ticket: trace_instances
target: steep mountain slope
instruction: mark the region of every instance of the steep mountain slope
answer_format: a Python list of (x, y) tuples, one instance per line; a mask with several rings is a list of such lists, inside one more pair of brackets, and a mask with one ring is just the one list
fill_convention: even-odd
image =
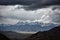
[(56, 27), (48, 31), (40, 32), (39, 32), (25, 39), (26, 40), (60, 40), (60, 26), (59, 26), (57, 27)]

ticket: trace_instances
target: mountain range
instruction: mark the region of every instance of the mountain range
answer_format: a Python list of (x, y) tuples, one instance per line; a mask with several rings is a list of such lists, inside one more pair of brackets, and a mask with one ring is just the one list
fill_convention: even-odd
[(18, 22), (18, 23), (13, 25), (5, 24), (0, 24), (0, 31), (21, 31), (32, 32), (45, 31), (49, 30), (53, 28), (59, 24), (48, 23), (36, 22)]
[[(0, 31), (0, 40), (60, 40), (60, 26), (56, 26), (58, 27), (55, 27), (47, 31), (40, 31), (34, 34), (23, 34), (14, 32), (8, 31)], [(4, 35), (3, 36), (3, 34), (4, 34)]]

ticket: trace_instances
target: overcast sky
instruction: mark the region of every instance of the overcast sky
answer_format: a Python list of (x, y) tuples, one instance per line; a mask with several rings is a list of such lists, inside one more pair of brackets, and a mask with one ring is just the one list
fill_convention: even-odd
[(6, 24), (15, 24), (20, 21), (27, 21), (25, 20), (33, 21), (37, 21), (46, 23), (51, 22), (56, 23), (60, 23), (60, 1), (58, 0), (23, 0), (25, 1), (21, 0), (11, 0), (3, 1), (5, 0), (0, 0), (0, 24), (3, 24), (1, 23)]

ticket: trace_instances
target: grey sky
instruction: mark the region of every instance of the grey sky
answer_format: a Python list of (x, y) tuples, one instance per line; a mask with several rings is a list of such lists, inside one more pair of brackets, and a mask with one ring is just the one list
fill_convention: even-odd
[[(10, 5), (10, 6), (8, 5), (8, 6), (2, 6), (0, 5), (0, 7), (1, 9), (0, 9), (0, 18), (1, 18), (0, 23), (7, 23), (8, 24), (9, 23), (9, 24), (14, 24), (17, 23), (19, 20), (23, 20), (23, 21), (30, 20), (30, 21), (35, 21), (38, 20), (39, 22), (45, 22), (46, 23), (46, 22), (55, 22), (55, 23), (60, 23), (60, 9), (58, 8), (59, 6), (51, 6), (46, 8), (41, 8), (41, 9), (34, 10), (32, 11), (32, 10), (29, 10), (29, 11), (24, 9), (23, 7), (25, 7), (20, 5), (16, 7), (16, 5), (12, 6)], [(17, 7), (20, 7), (19, 9)], [(54, 11), (53, 8), (55, 8)], [(21, 7), (22, 7), (22, 8)], [(57, 7), (57, 8), (56, 8)], [(48, 10), (48, 11), (47, 10)], [(13, 23), (12, 22), (13, 22)]]

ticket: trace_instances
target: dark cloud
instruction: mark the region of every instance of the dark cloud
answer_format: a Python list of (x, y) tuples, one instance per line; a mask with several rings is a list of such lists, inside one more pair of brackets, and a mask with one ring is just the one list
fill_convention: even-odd
[(48, 6), (53, 5), (60, 5), (60, 0), (0, 0), (0, 5), (13, 5), (17, 4), (22, 5), (28, 5), (27, 9), (36, 9)]
[(60, 0), (37, 0), (37, 1), (28, 7), (27, 9), (33, 9), (31, 10), (42, 8), (54, 5), (60, 5)]
[(0, 0), (0, 5), (13, 5), (17, 4), (24, 5), (29, 5), (33, 3), (33, 1), (27, 0)]

